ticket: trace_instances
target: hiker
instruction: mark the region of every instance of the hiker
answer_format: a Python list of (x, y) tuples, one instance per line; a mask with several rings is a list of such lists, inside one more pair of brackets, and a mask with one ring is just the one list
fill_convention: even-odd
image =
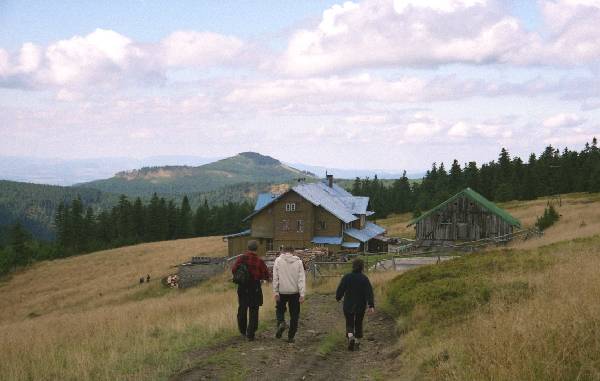
[(336, 300), (339, 302), (343, 297), (343, 310), (346, 322), (346, 329), (348, 344), (348, 350), (359, 350), (360, 340), (363, 336), (363, 319), (367, 306), (370, 313), (374, 312), (374, 299), (372, 287), (367, 276), (363, 274), (364, 266), (363, 260), (359, 259), (355, 259), (352, 264), (352, 272), (344, 275), (341, 280), (336, 292)]
[(144, 283), (144, 278), (142, 277), (139, 278), (139, 283), (142, 284)]
[(276, 337), (280, 339), (287, 327), (285, 320), (286, 307), (289, 308), (290, 316), (290, 322), (288, 334), (288, 342), (293, 344), (295, 335), (297, 331), (300, 311), (300, 304), (304, 302), (305, 290), (305, 273), (303, 263), (301, 259), (291, 253), (292, 248), (286, 248), (276, 259), (273, 266), (273, 289), (276, 302), (276, 310), (277, 326)]
[(245, 336), (250, 341), (254, 340), (258, 324), (259, 307), (263, 304), (263, 297), (261, 285), (261, 280), (269, 280), (269, 272), (263, 260), (257, 256), (256, 251), (258, 247), (256, 240), (250, 240), (247, 246), (248, 250), (243, 254), (238, 257), (232, 268), (232, 272), (234, 280), (238, 285), (238, 309), (237, 320), (240, 333)]
[(146, 281), (148, 284), (150, 281), (150, 274), (147, 274)]

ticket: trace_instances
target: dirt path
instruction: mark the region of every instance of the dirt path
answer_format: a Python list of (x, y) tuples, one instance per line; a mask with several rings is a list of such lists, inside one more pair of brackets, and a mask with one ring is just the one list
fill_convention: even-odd
[(171, 377), (171, 381), (214, 380), (343, 380), (368, 380), (387, 379), (386, 375), (397, 370), (392, 359), (395, 355), (392, 344), (396, 341), (394, 320), (379, 312), (365, 317), (365, 336), (361, 342), (360, 351), (350, 353), (346, 348), (344, 337), (344, 317), (332, 294), (314, 294), (309, 296), (302, 306), (299, 329), (295, 343), (289, 344), (283, 339), (275, 339), (275, 317), (261, 316), (262, 320), (267, 322), (267, 329), (259, 333), (255, 342), (248, 342), (240, 336), (214, 346), (190, 353), (190, 361), (198, 365)]

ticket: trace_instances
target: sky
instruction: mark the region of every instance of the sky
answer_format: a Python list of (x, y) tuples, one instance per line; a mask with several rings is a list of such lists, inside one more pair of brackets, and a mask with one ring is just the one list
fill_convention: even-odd
[(276, 1), (54, 1), (0, 1), (0, 156), (74, 159), (182, 155), (221, 157), (252, 150), (289, 162), (342, 168), (423, 171), (433, 162), (470, 161), (485, 162), (496, 159), (501, 148), (526, 159), (531, 152), (540, 153), (547, 145), (578, 150), (600, 132), (600, 0), (544, 0), (534, 1), (454, 0)]

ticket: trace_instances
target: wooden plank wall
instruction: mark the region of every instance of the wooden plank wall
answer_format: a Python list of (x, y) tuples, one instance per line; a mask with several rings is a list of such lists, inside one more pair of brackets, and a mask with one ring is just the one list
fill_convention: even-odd
[(471, 241), (486, 238), (499, 236), (512, 233), (513, 227), (508, 223), (497, 215), (490, 212), (479, 204), (467, 197), (463, 196), (449, 204), (444, 208), (433, 213), (420, 221), (415, 225), (416, 231), (416, 236), (418, 240), (454, 241)]

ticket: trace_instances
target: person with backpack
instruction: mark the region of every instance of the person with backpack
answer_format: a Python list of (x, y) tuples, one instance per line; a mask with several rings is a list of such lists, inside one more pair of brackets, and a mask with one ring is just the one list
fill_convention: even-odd
[(255, 337), (255, 333), (258, 327), (259, 308), (263, 303), (263, 295), (261, 285), (261, 280), (269, 280), (269, 272), (267, 267), (263, 260), (257, 256), (256, 252), (258, 245), (254, 239), (248, 242), (248, 251), (238, 257), (232, 268), (233, 280), (238, 286), (238, 310), (237, 317), (238, 327), (241, 334), (247, 337), (248, 341), (253, 341)]
[(359, 350), (360, 340), (363, 336), (363, 320), (367, 307), (370, 313), (374, 312), (374, 299), (372, 287), (367, 276), (363, 274), (364, 266), (364, 262), (360, 259), (355, 259), (352, 264), (352, 272), (345, 275), (341, 280), (336, 292), (336, 300), (339, 302), (343, 297), (343, 310), (346, 322), (346, 334), (348, 342), (348, 350)]
[(292, 248), (286, 248), (275, 260), (273, 268), (273, 289), (276, 302), (276, 316), (278, 324), (276, 333), (276, 337), (280, 339), (287, 327), (285, 320), (286, 307), (289, 308), (290, 316), (290, 324), (288, 334), (288, 342), (293, 344), (295, 335), (297, 331), (300, 311), (300, 304), (304, 302), (305, 292), (305, 272), (303, 263), (301, 259), (291, 253)]

